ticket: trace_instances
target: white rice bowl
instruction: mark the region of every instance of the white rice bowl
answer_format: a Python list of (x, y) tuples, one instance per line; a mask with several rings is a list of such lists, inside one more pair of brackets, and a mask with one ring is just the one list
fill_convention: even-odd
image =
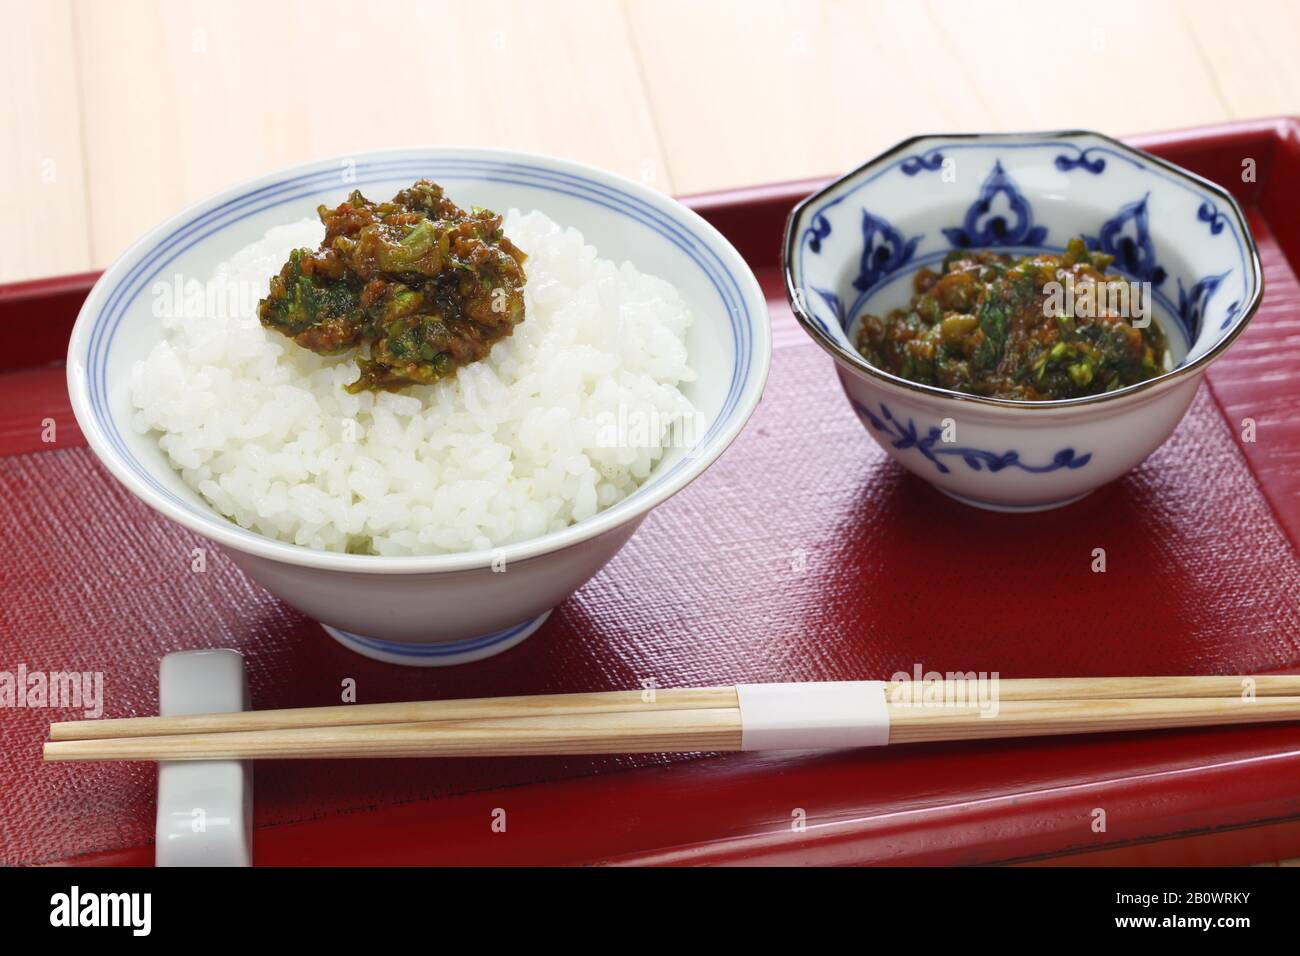
[[(254, 308), (219, 310), (174, 309), (161, 317), (167, 335), (132, 371), (130, 390), (136, 430), (153, 434), (182, 479), (218, 511), (246, 529), (316, 550), (387, 555), (428, 555), (488, 549), (537, 537), (584, 519), (626, 497), (644, 481), (669, 444), (688, 434), (700, 416), (679, 387), (694, 380), (685, 340), (692, 317), (674, 286), (663, 280), (601, 258), (576, 229), (564, 229), (540, 213), (509, 211), (504, 231), (526, 253), (525, 320), (482, 361), (471, 364), (444, 382), (397, 392), (346, 392), (359, 373), (353, 356), (322, 357), (259, 325)], [(275, 229), (219, 267), (212, 284), (265, 293), (268, 282), (295, 247), (317, 247), (324, 233), (320, 222), (305, 220)]]

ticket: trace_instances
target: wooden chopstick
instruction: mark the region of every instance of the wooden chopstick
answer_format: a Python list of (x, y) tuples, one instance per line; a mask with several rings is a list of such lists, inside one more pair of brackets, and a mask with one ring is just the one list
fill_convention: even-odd
[(740, 750), (740, 709), (734, 708), (614, 712), (324, 727), (314, 727), (205, 734), (51, 741), (44, 746), (46, 760), (197, 760), (330, 757), (508, 756), (538, 754), (638, 753)]
[[(361, 725), (56, 741), (45, 744), (46, 760), (198, 760), (387, 757), (502, 756), (556, 754), (729, 751), (742, 749), (740, 708), (724, 707), (653, 711), (598, 712)], [(992, 717), (979, 706), (962, 707), (889, 704), (889, 744), (1123, 731), (1300, 720), (1299, 697), (1225, 697), (1002, 701)]]
[(1202, 676), (1000, 679), (996, 682), (998, 698), (1003, 701), (1026, 700), (1059, 700), (1222, 697), (1242, 697), (1248, 680), (1256, 696), (1300, 696), (1300, 675), (1271, 675), (1219, 676)]
[(1300, 720), (1300, 697), (1262, 697), (1251, 699), (1232, 697), (1000, 701), (995, 716), (983, 716), (979, 707), (911, 706), (890, 705), (890, 744), (1070, 734), (1080, 734)]
[[(607, 692), (333, 706), (170, 717), (153, 717), (57, 722), (50, 725), (51, 740), (69, 740), (307, 728), (567, 714), (620, 713), (693, 709), (733, 708), (738, 705), (734, 686), (656, 690), (651, 701), (639, 690)], [(998, 679), (996, 689), (1000, 701), (1069, 699), (1231, 697), (1243, 694), (1243, 681), (1252, 681), (1257, 696), (1300, 696), (1300, 675), (1263, 675), (1251, 677), (1223, 676), (1019, 679)], [(911, 688), (922, 689), (925, 682), (913, 682)], [(887, 693), (894, 687), (910, 685), (887, 684)]]
[(646, 700), (642, 690), (350, 705), (223, 713), (191, 716), (129, 718), (51, 723), (51, 740), (68, 740), (251, 731), (282, 729), (522, 717), (546, 715), (620, 713), (737, 707), (735, 687), (705, 687), (680, 689), (656, 689), (652, 700)]

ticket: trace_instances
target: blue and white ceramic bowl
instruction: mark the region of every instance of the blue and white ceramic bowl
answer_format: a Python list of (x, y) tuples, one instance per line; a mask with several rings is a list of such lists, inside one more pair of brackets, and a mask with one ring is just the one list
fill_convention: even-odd
[[(845, 392), (867, 430), (893, 458), (949, 495), (975, 505), (1000, 510), (1042, 510), (1068, 503), (1133, 468), (1168, 437), (1186, 410), (1209, 363), (1229, 346), (1257, 310), (1263, 291), (1258, 253), (1239, 206), (1224, 189), (1194, 174), (1095, 132), (1030, 134), (930, 135), (907, 140), (801, 202), (787, 222), (783, 260), (787, 291), (793, 310), (808, 333), (833, 357)], [(1043, 402), (983, 398), (912, 382), (869, 365), (854, 348), (855, 320), (865, 313), (881, 315), (910, 302), (914, 272), (958, 248), (993, 248), (1015, 254), (1038, 250), (1058, 251), (1079, 234), (1093, 247), (1115, 255), (1112, 270), (1150, 285), (1155, 317), (1169, 337), (1172, 368), (1154, 379), (1100, 396)]]
[[(157, 511), (223, 547), (237, 564), (269, 590), (323, 623), (334, 637), (360, 653), (391, 662), (426, 665), (456, 663), (489, 656), (516, 644), (538, 628), (552, 608), (599, 570), (625, 543), (649, 511), (701, 474), (734, 439), (760, 400), (772, 349), (766, 301), (750, 268), (721, 234), (684, 206), (635, 182), (582, 164), (515, 151), (432, 147), (363, 153), (294, 167), (230, 189), (175, 216), (146, 235), (104, 273), (81, 310), (68, 351), (68, 381), (74, 411), (93, 451), (128, 489)], [(388, 196), (423, 176), (443, 184), (460, 205), (541, 210), (560, 224), (577, 227), (605, 258), (632, 261), (642, 270), (673, 282), (695, 315), (686, 343), (697, 380), (683, 389), (703, 415), (703, 435), (692, 447), (670, 449), (641, 487), (622, 501), (566, 529), (492, 551), (421, 557), (382, 557), (310, 550), (255, 534), (225, 519), (185, 485), (159, 448), (156, 437), (134, 431), (128, 389), (131, 369), (164, 334), (151, 308), (150, 287), (175, 275), (207, 279), (216, 266), (275, 226), (313, 215), (318, 204), (337, 205), (356, 187), (373, 196)]]

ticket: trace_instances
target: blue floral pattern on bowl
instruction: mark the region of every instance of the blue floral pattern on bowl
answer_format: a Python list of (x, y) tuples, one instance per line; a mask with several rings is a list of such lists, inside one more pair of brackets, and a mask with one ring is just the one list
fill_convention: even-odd
[[(952, 246), (959, 249), (1005, 246), (1040, 246), (1046, 241), (1047, 227), (1035, 225), (1032, 207), (1006, 173), (1000, 160), (995, 160), (993, 169), (981, 188), (979, 196), (968, 208), (961, 226), (944, 228), (942, 232)], [(1009, 205), (1011, 220), (995, 211), (994, 203), (1001, 195)]]
[[(858, 293), (846, 310), (839, 295), (831, 290), (814, 286), (815, 291), (831, 310), (838, 324), (843, 328), (849, 316), (858, 314), (863, 303), (881, 279), (894, 274), (911, 262), (916, 248), (923, 236), (905, 237), (886, 220), (873, 216), (864, 209), (862, 213), (861, 227), (862, 249), (859, 255), (858, 270), (850, 285)], [(811, 241), (819, 245), (831, 232), (830, 224), (823, 219), (821, 225), (813, 228), (816, 233)]]
[[(852, 174), (807, 206), (787, 236), (788, 280), (805, 292), (799, 317), (847, 350), (853, 324), (871, 305), (876, 293), (922, 265), (934, 265), (951, 249), (980, 248), (1060, 252), (1070, 238), (1082, 235), (1089, 246), (1115, 256), (1112, 269), (1133, 280), (1150, 283), (1158, 318), (1174, 333), (1175, 358), (1185, 362), (1214, 347), (1214, 340), (1240, 322), (1258, 276), (1244, 224), (1231, 199), (1215, 187), (1096, 133), (929, 137), (906, 143)], [(952, 197), (939, 212), (916, 217), (912, 210), (932, 204), (934, 196)], [(1182, 238), (1198, 223), (1202, 229), (1191, 257)], [(902, 305), (906, 297), (893, 294), (886, 305)], [(1026, 187), (1025, 170), (1032, 170), (1033, 186)], [(1078, 197), (1078, 203), (1060, 203), (1061, 196)], [(1044, 171), (1052, 171), (1056, 181), (1044, 182)], [(1171, 258), (1180, 242), (1181, 258)]]
[[(1150, 194), (1146, 193), (1140, 200), (1126, 204), (1102, 224), (1097, 235), (1085, 235), (1084, 239), (1090, 249), (1102, 251), (1114, 256), (1113, 268), (1141, 281), (1148, 281), (1158, 288), (1167, 276), (1166, 270), (1157, 263), (1153, 242), (1150, 235), (1147, 202)], [(1133, 226), (1133, 235), (1126, 235), (1128, 225)]]
[(884, 434), (895, 450), (915, 448), (942, 474), (947, 474), (950, 470), (940, 456), (961, 459), (971, 470), (996, 472), (1012, 467), (1034, 474), (1049, 473), (1063, 468), (1078, 469), (1086, 466), (1092, 457), (1091, 453), (1080, 454), (1068, 447), (1057, 451), (1049, 462), (1036, 465), (1022, 461), (1018, 450), (1009, 450), (1000, 453), (982, 449), (953, 445), (949, 446), (943, 442), (943, 428), (931, 425), (922, 433), (911, 417), (905, 424), (882, 402), (877, 403), (879, 412), (874, 412), (864, 404), (854, 401), (853, 406), (871, 425), (876, 431)]
[(1068, 172), (1074, 169), (1079, 168), (1095, 175), (1100, 175), (1106, 169), (1106, 159), (1101, 156), (1090, 157), (1091, 148), (1082, 148), (1074, 146), (1075, 155), (1064, 153), (1055, 156), (1054, 165), (1063, 172)]

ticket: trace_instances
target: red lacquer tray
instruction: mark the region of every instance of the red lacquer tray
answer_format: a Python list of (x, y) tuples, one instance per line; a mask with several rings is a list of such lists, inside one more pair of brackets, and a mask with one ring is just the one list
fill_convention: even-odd
[[(158, 657), (177, 648), (235, 647), (246, 655), (255, 707), (337, 704), (342, 680), (354, 677), (362, 702), (628, 688), (652, 678), (662, 687), (750, 681), (885, 678), (899, 670), (988, 670), (1010, 677), (1265, 672), (1300, 668), (1300, 340), (1300, 122), (1282, 119), (1137, 139), (1137, 144), (1225, 184), (1245, 205), (1266, 266), (1265, 304), (1246, 333), (1215, 367), (1175, 436), (1139, 469), (1070, 508), (1038, 515), (989, 514), (953, 503), (887, 460), (851, 414), (827, 358), (796, 326), (785, 304), (777, 263), (784, 216), (815, 182), (700, 196), (688, 201), (730, 237), (754, 267), (770, 298), (776, 348), (767, 396), (743, 436), (703, 478), (651, 515), (628, 547), (524, 645), (486, 662), (445, 670), (402, 669), (353, 656), (216, 555), (201, 574), (190, 570), (195, 537), (141, 506), (98, 466), (71, 421), (59, 359), (91, 275), (41, 281), (0, 289), (0, 669), (104, 671), (108, 717), (155, 713)], [(1045, 860), (1199, 835), (1257, 826), (1300, 842), (1300, 736), (1293, 725), (798, 755), (659, 756), (258, 763), (255, 773), (256, 860), (262, 864), (491, 864), (636, 862), (969, 863)], [(39, 746), (58, 710), (0, 710), (0, 863), (151, 863), (155, 775), (151, 764), (41, 764)], [(1107, 548), (1108, 572), (1090, 572), (1093, 548)], [(1257, 442), (1242, 442), (1241, 420), (1255, 419)], [(507, 810), (506, 833), (491, 828), (495, 808)]]

